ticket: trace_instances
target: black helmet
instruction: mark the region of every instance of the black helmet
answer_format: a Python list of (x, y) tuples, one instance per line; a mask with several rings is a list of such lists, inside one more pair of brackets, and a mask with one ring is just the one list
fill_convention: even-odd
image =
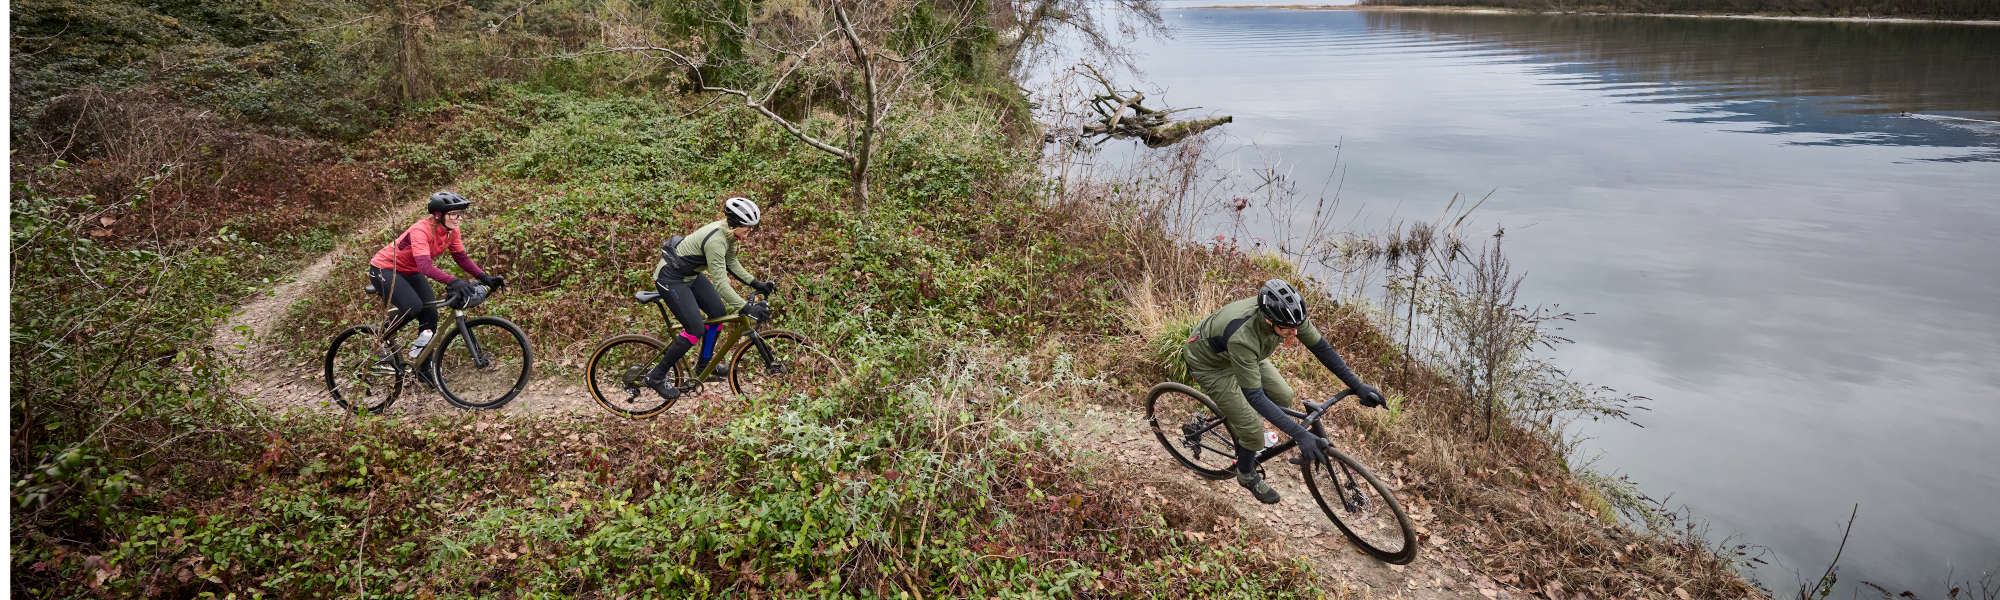
[(458, 194), (450, 191), (438, 191), (430, 196), (428, 204), (428, 211), (433, 214), (446, 213), (469, 208), (471, 202)]
[(1279, 279), (1272, 279), (1264, 283), (1258, 294), (1258, 304), (1260, 312), (1274, 325), (1282, 327), (1296, 327), (1304, 323), (1307, 317), (1303, 297), (1288, 283)]

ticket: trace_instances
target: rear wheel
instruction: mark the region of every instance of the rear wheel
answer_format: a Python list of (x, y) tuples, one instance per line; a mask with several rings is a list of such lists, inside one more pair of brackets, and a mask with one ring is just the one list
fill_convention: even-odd
[(356, 325), (336, 335), (324, 358), (323, 373), (327, 389), (337, 403), (347, 410), (361, 414), (378, 413), (389, 408), (399, 394), (407, 368), (400, 353), (378, 350), (380, 339), (376, 326)]
[[(642, 334), (627, 334), (612, 338), (600, 344), (592, 354), (587, 367), (586, 375), (591, 394), (599, 405), (617, 415), (634, 419), (651, 418), (666, 411), (676, 401), (663, 398), (642, 383), (641, 379), (662, 358), (666, 345), (658, 339)], [(670, 367), (668, 378), (673, 381), (682, 381), (684, 371), (681, 363)]]
[(487, 409), (503, 406), (518, 396), (528, 382), (532, 368), (532, 352), (525, 335), (516, 324), (502, 318), (489, 316), (466, 320), (464, 329), (450, 327), (431, 361), (440, 392), (448, 402), (464, 408)]
[(1327, 448), (1327, 461), (1302, 465), (1302, 474), (1312, 495), (1319, 506), (1350, 541), (1379, 560), (1393, 564), (1407, 564), (1416, 557), (1417, 546), (1413, 528), (1407, 516), (1389, 488), (1351, 457), (1336, 449)]
[(1147, 407), (1148, 422), (1159, 441), (1175, 459), (1204, 478), (1218, 480), (1234, 477), (1235, 444), (1226, 424), (1213, 402), (1204, 394), (1188, 386), (1171, 381), (1155, 385), (1148, 394)]
[(729, 380), (732, 391), (740, 395), (755, 395), (782, 389), (795, 389), (832, 379), (834, 375), (834, 366), (830, 357), (801, 334), (788, 330), (774, 329), (757, 333), (757, 340), (745, 338), (731, 354)]

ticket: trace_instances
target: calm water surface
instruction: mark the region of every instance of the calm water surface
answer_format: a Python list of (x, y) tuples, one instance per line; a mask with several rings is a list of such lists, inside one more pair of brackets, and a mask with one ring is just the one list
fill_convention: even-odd
[(1339, 154), (1346, 173), (1341, 206), (1362, 224), (1437, 217), (1454, 193), (1495, 196), (1475, 214), (1482, 228), (1507, 225), (1509, 251), (1531, 300), (1596, 313), (1567, 329), (1577, 341), (1559, 359), (1586, 380), (1655, 398), (1644, 426), (1591, 426), (1600, 469), (1629, 474), (1651, 494), (1685, 504), (1713, 525), (1710, 535), (1770, 546), (1783, 568), (1758, 573), (1774, 589), (1794, 587), (1792, 569), (1817, 571), (1830, 558), (1851, 505), (1862, 504), (1841, 578), (1938, 595), (1948, 574), (1965, 581), (2000, 562), (2000, 242), (2000, 27), (1791, 22), (1598, 16), (1547, 16), (1182, 8), (1165, 10), (1174, 38), (1139, 42), (1139, 67), (1165, 106), (1198, 106), (1237, 118), (1224, 137), (1250, 163), (1278, 159), (1314, 191)]

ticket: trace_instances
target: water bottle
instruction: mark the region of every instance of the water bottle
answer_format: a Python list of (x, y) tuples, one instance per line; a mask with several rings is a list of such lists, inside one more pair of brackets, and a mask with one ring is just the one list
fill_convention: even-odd
[(1278, 443), (1278, 437), (1275, 432), (1267, 431), (1263, 432), (1266, 449), (1267, 448), (1275, 447)]
[(434, 331), (426, 329), (422, 331), (415, 341), (411, 349), (407, 355), (411, 358), (416, 358), (421, 354), (424, 348), (433, 337)]

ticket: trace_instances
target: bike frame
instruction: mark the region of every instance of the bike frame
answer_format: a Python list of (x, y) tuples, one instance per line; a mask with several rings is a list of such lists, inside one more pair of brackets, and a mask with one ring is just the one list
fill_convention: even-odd
[[(1310, 410), (1303, 412), (1287, 407), (1279, 407), (1283, 412), (1294, 419), (1298, 419), (1313, 433), (1323, 435), (1323, 429), (1319, 420), (1342, 399), (1355, 393), (1350, 390), (1345, 391), (1324, 403), (1316, 403), (1309, 401), (1300, 401)], [(1297, 440), (1288, 440), (1278, 445), (1266, 448), (1257, 454), (1256, 461), (1259, 466), (1296, 447)], [(1218, 417), (1204, 427), (1188, 433), (1195, 436), (1204, 435), (1214, 428), (1225, 425), (1226, 420)]]
[[(757, 349), (760, 355), (767, 363), (771, 361), (771, 353), (769, 347), (758, 334), (763, 324), (750, 318), (739, 311), (719, 317), (704, 319), (704, 325), (722, 325), (710, 362), (701, 372), (692, 375), (691, 379), (698, 382), (706, 379), (723, 362), (712, 358), (724, 356), (740, 339), (747, 338)], [(666, 305), (667, 300), (663, 298), (654, 302), (663, 322), (670, 325), (675, 322)], [(761, 300), (765, 297), (761, 294), (753, 294), (751, 300)], [(656, 285), (656, 289), (663, 293), (667, 291)]]
[[(414, 318), (416, 311), (409, 311), (407, 315), (401, 309), (391, 306), (388, 310), (390, 314), (384, 325), (378, 344), (397, 358), (399, 370), (405, 361), (420, 365), (433, 358), (446, 334), (446, 328), (441, 327), (433, 335), (433, 339), (416, 358), (411, 359), (402, 352), (399, 344), (394, 343), (393, 333)], [(460, 308), (452, 308), (452, 324), (449, 328), (463, 337), (470, 356), (474, 358), (475, 365), (481, 368), (488, 366), (484, 353), (480, 352), (480, 343), (467, 325), (467, 310)], [(443, 308), (451, 302), (448, 298), (432, 300), (424, 304), (425, 308)], [(384, 304), (389, 304), (385, 298)]]

